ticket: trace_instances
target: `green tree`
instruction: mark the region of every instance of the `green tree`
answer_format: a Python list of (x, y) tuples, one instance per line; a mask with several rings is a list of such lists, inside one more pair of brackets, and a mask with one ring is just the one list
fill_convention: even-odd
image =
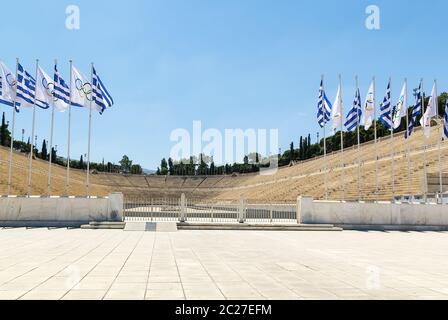
[(289, 158), (290, 164), (294, 159), (295, 158), (294, 155), (295, 151), (294, 147), (294, 143), (292, 141), (290, 144), (290, 151)]
[(78, 165), (79, 170), (80, 169), (84, 169), (84, 164), (83, 155), (81, 155), (80, 158)]
[(54, 163), (58, 163), (57, 160), (57, 153), (54, 147), (53, 146), (51, 150), (52, 154), (52, 162)]
[(168, 160), (168, 170), (170, 175), (174, 175), (174, 166), (172, 158), (170, 157)]
[(41, 159), (46, 160), (47, 160), (48, 155), (46, 142), (45, 138), (42, 143), (41, 154)]
[(168, 166), (167, 162), (165, 158), (164, 157), (161, 161), (161, 164), (160, 169), (161, 175), (167, 175), (168, 173)]
[(198, 169), (198, 175), (206, 175), (207, 173), (208, 166), (206, 162), (204, 160), (204, 156), (201, 152), (200, 157), (200, 163)]
[(10, 143), (10, 139), (11, 139), (9, 130), (8, 129), (8, 125), (6, 122), (5, 118), (5, 114), (3, 111), (2, 116), (2, 120), (0, 128), (0, 145), (4, 146), (8, 146)]
[(122, 159), (119, 162), (119, 163), (121, 167), (121, 171), (125, 173), (129, 173), (131, 171), (132, 163), (132, 162), (127, 155), (123, 155)]
[(216, 174), (215, 170), (216, 170), (214, 161), (212, 161), (210, 165), (210, 175), (214, 175)]
[(139, 175), (143, 173), (143, 171), (142, 167), (138, 164), (133, 164), (131, 167), (131, 171), (130, 169), (131, 174), (139, 174)]

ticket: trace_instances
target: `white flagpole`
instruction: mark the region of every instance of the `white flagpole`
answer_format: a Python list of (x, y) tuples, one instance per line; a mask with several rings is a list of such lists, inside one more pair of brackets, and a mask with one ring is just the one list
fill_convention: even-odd
[(378, 187), (379, 182), (378, 177), (378, 156), (377, 135), (377, 120), (376, 99), (376, 87), (375, 78), (374, 76), (372, 80), (373, 82), (373, 98), (374, 118), (374, 135), (375, 155), (375, 187), (376, 201), (378, 201), (379, 185)]
[[(54, 114), (55, 108), (54, 104), (55, 104), (54, 92), (54, 88), (55, 84), (53, 82), (52, 102), (52, 112), (51, 119), (50, 138), (50, 144), (49, 148), (50, 152), (49, 159), (48, 181), (48, 195), (50, 198), (51, 194), (51, 187), (52, 167), (52, 158), (53, 154), (52, 150), (53, 146), (53, 141), (54, 121)], [(55, 58), (55, 66), (57, 65), (57, 61)]]
[(17, 90), (17, 86), (18, 68), (19, 60), (20, 59), (16, 58), (16, 62), (15, 83), (15, 91), (13, 105), (13, 109), (11, 134), (10, 149), (9, 161), (8, 180), (8, 195), (11, 195), (12, 181), (12, 174), (13, 152), (13, 148), (14, 138), (15, 126), (16, 110)]
[[(360, 143), (360, 134), (359, 115), (359, 110), (357, 110), (357, 141), (358, 147), (357, 145), (358, 161), (358, 201), (361, 201), (361, 162)], [(356, 92), (355, 96), (357, 96), (359, 88), (358, 77), (358, 76), (355, 77), (356, 81)], [(359, 104), (359, 108), (361, 107)]]
[(89, 182), (90, 166), (90, 155), (91, 135), (92, 114), (92, 103), (94, 98), (93, 83), (93, 62), (91, 65), (91, 96), (89, 110), (89, 119), (88, 138), (88, 142), (87, 163), (87, 170), (86, 183), (86, 187), (87, 197), (90, 197), (89, 190)]
[(342, 197), (342, 201), (345, 201), (345, 181), (344, 176), (345, 172), (343, 154), (343, 145), (344, 141), (343, 136), (343, 114), (342, 93), (342, 81), (341, 74), (339, 74), (339, 82), (340, 94), (341, 114), (341, 122), (340, 127), (341, 133), (340, 131), (341, 147), (341, 155), (340, 159), (341, 165), (341, 177), (342, 193), (343, 191)]
[(410, 149), (410, 145), (409, 126), (409, 120), (408, 99), (408, 93), (407, 78), (405, 78), (405, 98), (406, 105), (404, 106), (406, 110), (406, 120), (407, 150), (407, 156), (408, 176), (408, 190), (409, 196), (411, 196), (412, 190), (411, 169)]
[[(396, 200), (395, 199), (395, 166), (394, 159), (395, 161), (394, 138), (393, 111), (392, 100), (391, 85), (390, 86), (389, 90), (390, 94), (390, 116), (391, 124), (390, 122), (391, 128), (390, 127), (391, 132), (390, 136), (391, 142), (391, 178), (392, 196), (392, 201)], [(391, 78), (389, 78), (389, 83), (391, 84)]]
[(40, 60), (36, 59), (36, 85), (34, 95), (33, 109), (32, 122), (32, 130), (30, 142), (31, 146), (31, 148), (29, 160), (29, 166), (28, 187), (28, 196), (31, 196), (32, 186), (31, 188), (32, 178), (32, 164), (34, 149), (34, 143), (35, 127), (35, 123), (36, 103), (37, 84), (38, 72), (38, 67), (39, 61)]
[(326, 152), (327, 154), (326, 147), (326, 125), (325, 104), (324, 85), (324, 76), (323, 74), (321, 78), (322, 84), (322, 91), (323, 89), (322, 96), (322, 107), (321, 105), (323, 116), (324, 124), (323, 128), (324, 148), (324, 182), (325, 196), (325, 200), (328, 200), (328, 195), (327, 176), (327, 165)]
[[(441, 124), (439, 129), (438, 144), (438, 152), (439, 172), (439, 190), (441, 199), (443, 205), (443, 180), (442, 163), (441, 142), (441, 141), (443, 134), (443, 122), (441, 119), (440, 122)], [(436, 95), (435, 99), (436, 107), (436, 119), (440, 120), (439, 119), (438, 103), (437, 88), (437, 80), (434, 80), (435, 90)]]
[[(422, 130), (423, 148), (424, 146), (423, 152), (424, 160), (423, 158), (423, 163), (424, 171), (423, 169), (424, 175), (424, 180), (423, 178), (424, 186), (424, 201), (426, 204), (427, 200), (428, 187), (427, 176), (427, 161), (426, 148), (427, 150), (426, 144), (424, 131), (425, 127), (425, 124), (423, 120)], [(422, 117), (424, 117), (425, 111), (425, 99), (423, 87), (423, 79), (421, 79), (422, 95), (421, 94), (422, 106)]]
[(69, 194), (70, 171), (70, 152), (71, 132), (71, 112), (72, 96), (73, 84), (74, 86), (72, 79), (72, 64), (73, 64), (72, 60), (69, 61), (70, 65), (70, 93), (69, 97), (68, 116), (68, 132), (67, 153), (67, 159), (66, 180), (66, 187), (65, 187), (67, 197)]

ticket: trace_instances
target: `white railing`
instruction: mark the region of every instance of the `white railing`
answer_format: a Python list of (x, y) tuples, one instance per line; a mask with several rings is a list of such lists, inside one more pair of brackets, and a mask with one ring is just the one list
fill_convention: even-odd
[(268, 224), (279, 223), (297, 223), (296, 204), (274, 203), (247, 203), (244, 199), (234, 200), (208, 200), (188, 199), (182, 194), (181, 198), (158, 199), (142, 196), (126, 196), (124, 203), (124, 217), (125, 221), (170, 221), (202, 223), (264, 223)]

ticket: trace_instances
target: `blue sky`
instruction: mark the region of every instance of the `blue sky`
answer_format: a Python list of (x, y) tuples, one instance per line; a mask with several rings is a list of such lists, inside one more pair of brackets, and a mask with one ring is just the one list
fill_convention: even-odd
[[(124, 153), (146, 168), (155, 169), (161, 158), (168, 155), (173, 144), (169, 139), (171, 131), (177, 128), (191, 129), (193, 120), (201, 120), (203, 128), (254, 128), (279, 128), (280, 145), (284, 150), (292, 139), (297, 143), (300, 135), (312, 134), (313, 140), (319, 130), (315, 118), (318, 89), (321, 73), (325, 74), (327, 94), (332, 101), (336, 92), (338, 73), (342, 74), (346, 110), (354, 98), (354, 75), (359, 76), (362, 99), (373, 75), (377, 77), (377, 100), (382, 98), (388, 77), (392, 76), (392, 96), (397, 99), (404, 77), (408, 77), (409, 87), (416, 87), (419, 77), (424, 77), (427, 92), (434, 78), (438, 79), (440, 93), (448, 86), (447, 63), (447, 44), (444, 30), (448, 4), (444, 1), (362, 1), (358, 0), (298, 1), (232, 0), (146, 1), (28, 1), (3, 2), (0, 26), (2, 45), (0, 57), (13, 71), (16, 56), (33, 74), (36, 57), (40, 59), (42, 67), (51, 74), (53, 59), (58, 57), (61, 74), (68, 80), (68, 60), (73, 59), (76, 66), (88, 75), (90, 62), (94, 62), (99, 73), (115, 100), (115, 106), (102, 116), (95, 115), (93, 121), (92, 161), (118, 161)], [(87, 150), (88, 111), (78, 109), (73, 112), (72, 157), (77, 158)], [(57, 114), (54, 140), (60, 155), (66, 154), (67, 114)], [(365, 26), (365, 7), (376, 4), (381, 9), (381, 30), (370, 31)], [(80, 7), (81, 30), (65, 29), (65, 9), (70, 3)], [(50, 112), (38, 110), (36, 131), (40, 147), (42, 138), (49, 136)], [(31, 110), (24, 110), (19, 117), (16, 134), (24, 127), (27, 137), (31, 129)], [(7, 111), (10, 118), (10, 109), (0, 105), (0, 111)]]

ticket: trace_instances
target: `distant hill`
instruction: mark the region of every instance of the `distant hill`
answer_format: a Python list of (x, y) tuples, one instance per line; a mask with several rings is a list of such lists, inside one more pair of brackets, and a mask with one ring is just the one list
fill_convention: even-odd
[(156, 170), (148, 169), (143, 168), (143, 170), (142, 168), (144, 174), (149, 175), (156, 174), (157, 171)]

